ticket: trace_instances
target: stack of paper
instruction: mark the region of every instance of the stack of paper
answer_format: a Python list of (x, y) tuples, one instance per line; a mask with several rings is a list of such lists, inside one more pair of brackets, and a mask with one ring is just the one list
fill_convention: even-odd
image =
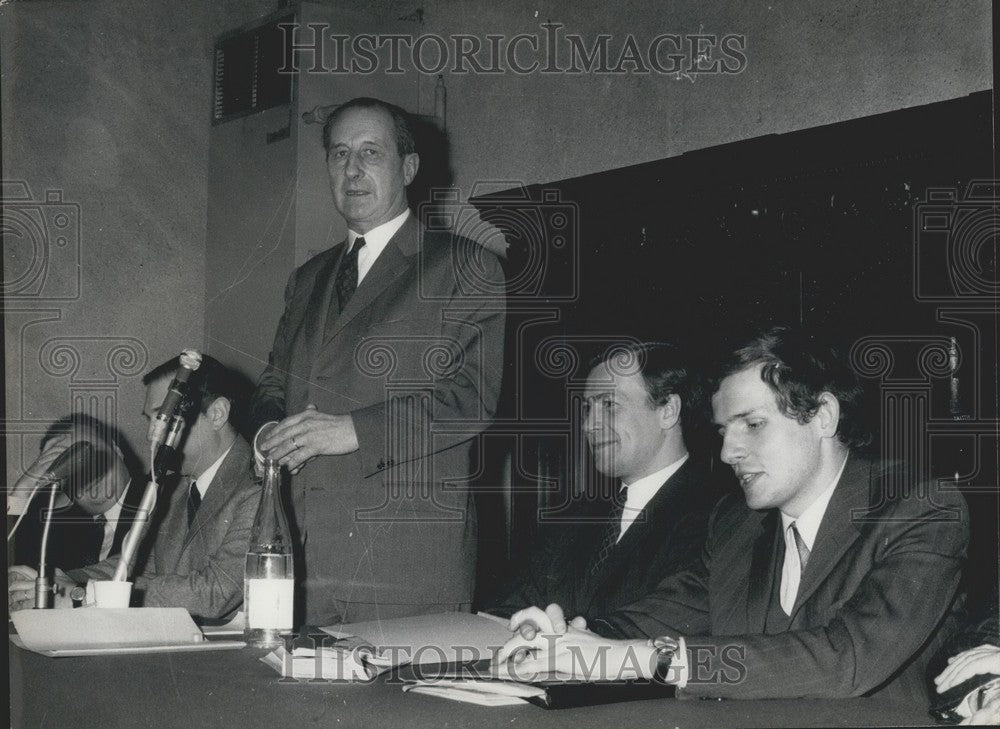
[(451, 612), (447, 613), (322, 627), (323, 631), (338, 639), (353, 637), (377, 648), (377, 653), (396, 666), (407, 664), (424, 665), (459, 664), (490, 660), (499, 648), (512, 637), (506, 621), (488, 615)]
[(527, 684), (519, 684), (510, 682), (468, 679), (441, 679), (432, 681), (421, 681), (405, 684), (402, 691), (418, 694), (424, 694), (461, 702), (492, 706), (521, 705), (531, 702), (544, 702), (546, 695), (545, 689)]

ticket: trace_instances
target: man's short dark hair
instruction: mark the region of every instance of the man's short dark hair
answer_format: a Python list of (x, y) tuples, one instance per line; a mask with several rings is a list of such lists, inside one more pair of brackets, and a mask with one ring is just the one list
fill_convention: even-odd
[[(242, 432), (243, 412), (249, 400), (248, 382), (246, 378), (208, 355), (202, 355), (201, 364), (189, 379), (189, 394), (181, 404), (181, 410), (185, 417), (192, 417), (197, 412), (205, 413), (210, 405), (219, 397), (226, 397), (230, 404), (229, 422)], [(152, 382), (165, 377), (172, 377), (181, 365), (179, 356), (166, 361), (149, 372), (142, 378), (142, 383), (147, 386)]]
[(802, 328), (776, 326), (766, 329), (740, 344), (724, 361), (713, 379), (713, 392), (725, 377), (762, 365), (761, 378), (775, 394), (779, 412), (804, 424), (812, 419), (820, 405), (819, 398), (824, 391), (832, 394), (839, 401), (840, 415), (837, 434), (840, 441), (850, 447), (862, 447), (872, 442), (871, 432), (863, 424), (862, 410), (864, 393), (862, 385), (844, 357), (830, 344), (815, 334)]
[(323, 128), (323, 144), (327, 155), (329, 155), (331, 142), (330, 137), (332, 128), (336, 122), (343, 114), (352, 109), (379, 109), (387, 113), (392, 119), (394, 125), (397, 150), (401, 158), (416, 152), (416, 148), (413, 127), (408, 113), (396, 105), (371, 97), (357, 97), (346, 102), (337, 107), (328, 117)]
[(592, 360), (588, 371), (605, 362), (613, 371), (618, 372), (622, 369), (616, 362), (620, 357), (630, 370), (634, 361), (643, 379), (651, 407), (658, 407), (666, 403), (670, 395), (677, 394), (681, 401), (681, 424), (686, 428), (700, 409), (701, 388), (689, 361), (674, 344), (662, 342), (626, 343), (614, 344)]

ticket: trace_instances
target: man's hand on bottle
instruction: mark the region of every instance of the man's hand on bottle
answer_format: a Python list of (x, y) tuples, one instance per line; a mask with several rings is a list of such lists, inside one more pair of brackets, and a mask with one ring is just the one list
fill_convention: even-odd
[(342, 455), (356, 451), (359, 446), (352, 418), (348, 415), (331, 415), (319, 412), (311, 403), (303, 412), (288, 417), (281, 421), (270, 431), (260, 447), (265, 455), (276, 460), (293, 474), (297, 474), (305, 464), (317, 456), (328, 455)]

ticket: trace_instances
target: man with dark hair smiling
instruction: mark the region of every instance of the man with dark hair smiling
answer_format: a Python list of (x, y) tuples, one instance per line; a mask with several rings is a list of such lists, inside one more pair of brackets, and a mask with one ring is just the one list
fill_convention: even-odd
[(723, 440), (721, 457), (738, 476), (745, 498), (724, 498), (712, 515), (704, 554), (694, 569), (667, 578), (643, 600), (590, 622), (593, 633), (577, 618), (567, 626), (558, 605), (512, 617), (512, 628), (529, 619), (548, 635), (511, 639), (499, 658), (531, 656), (517, 664), (517, 674), (554, 668), (583, 678), (659, 678), (694, 696), (736, 698), (850, 697), (875, 694), (895, 700), (924, 702), (928, 698), (924, 674), (927, 661), (957, 622), (959, 577), (968, 540), (968, 514), (963, 498), (954, 491), (900, 482), (900, 470), (862, 457), (856, 449), (865, 439), (856, 413), (861, 391), (851, 369), (832, 351), (801, 331), (774, 327), (736, 350), (721, 370), (712, 400), (713, 416)]
[(706, 464), (689, 456), (685, 433), (699, 413), (698, 386), (687, 358), (673, 345), (662, 343), (623, 343), (611, 345), (590, 367), (583, 402), (583, 430), (597, 471), (613, 479), (612, 492), (594, 499), (576, 498), (555, 523), (543, 524), (542, 536), (527, 565), (520, 567), (488, 613), (507, 617), (522, 607), (555, 602), (576, 615), (599, 615), (620, 608), (648, 593), (665, 576), (688, 567), (697, 560), (704, 541), (708, 516), (717, 497)]

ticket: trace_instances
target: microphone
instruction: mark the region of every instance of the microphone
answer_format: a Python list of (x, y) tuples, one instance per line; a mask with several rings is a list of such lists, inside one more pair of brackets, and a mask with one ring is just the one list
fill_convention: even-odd
[(184, 431), (185, 421), (182, 415), (175, 414), (171, 422), (164, 441), (158, 448), (155, 454), (153, 465), (155, 477), (159, 478), (177, 470), (179, 466), (180, 455), (179, 450), (179, 444)]
[(80, 440), (73, 443), (55, 459), (43, 476), (43, 480), (52, 483), (83, 483), (93, 474), (95, 461), (95, 448), (89, 441)]
[(37, 482), (26, 501), (22, 512), (8, 535), (7, 540), (12, 539), (22, 521), (29, 512), (30, 506), (42, 486), (49, 485), (59, 488), (71, 498), (79, 495), (85, 487), (105, 474), (110, 467), (110, 457), (104, 449), (97, 449), (89, 441), (80, 440), (73, 443), (54, 460), (47, 470), (36, 477)]
[(180, 356), (180, 366), (169, 386), (168, 391), (158, 411), (153, 425), (152, 442), (155, 447), (163, 445), (166, 439), (168, 427), (171, 423), (182, 400), (187, 391), (187, 383), (192, 373), (197, 370), (201, 363), (201, 354), (195, 350), (185, 350)]

